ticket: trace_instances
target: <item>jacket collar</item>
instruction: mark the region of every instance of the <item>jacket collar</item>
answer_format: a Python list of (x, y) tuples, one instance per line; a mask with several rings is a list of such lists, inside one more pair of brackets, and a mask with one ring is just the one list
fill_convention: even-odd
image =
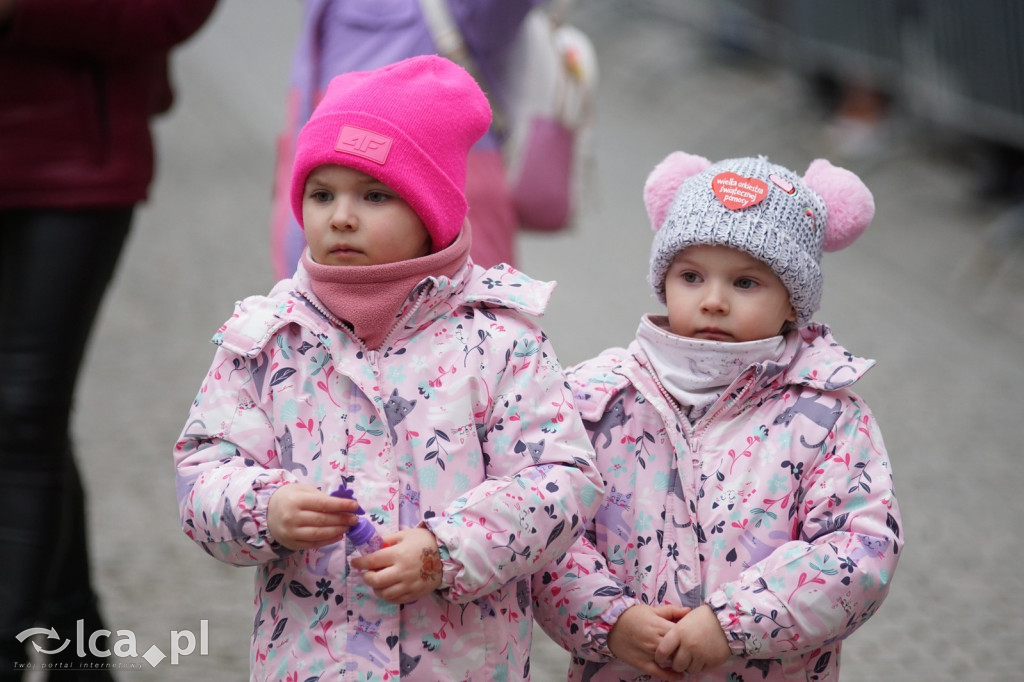
[[(860, 379), (876, 362), (854, 355), (837, 343), (827, 325), (811, 323), (785, 334), (786, 347), (779, 361), (755, 363), (737, 377), (727, 391), (735, 390), (751, 381), (756, 391), (772, 386), (787, 385), (798, 385), (822, 391), (834, 391), (851, 385)], [(637, 360), (648, 367), (649, 362), (638, 344), (634, 343), (631, 347)]]
[[(469, 261), (452, 277), (427, 277), (414, 288), (417, 293), (403, 304), (399, 317), (404, 317), (416, 306), (410, 318), (404, 322), (404, 329), (415, 329), (461, 305), (483, 309), (504, 307), (536, 318), (543, 315), (556, 283), (535, 280), (504, 263), (485, 270)], [(300, 264), (293, 277), (279, 281), (267, 296), (251, 296), (236, 304), (234, 315), (214, 334), (213, 342), (241, 355), (255, 357), (279, 330), (289, 324), (298, 324), (324, 339), (332, 338), (343, 328), (312, 291), (309, 275)], [(347, 331), (345, 336), (357, 342)]]
[[(749, 397), (765, 390), (787, 385), (798, 385), (821, 391), (834, 391), (850, 386), (860, 379), (875, 364), (874, 360), (853, 355), (838, 343), (826, 325), (812, 323), (786, 334), (787, 349), (779, 363), (761, 363), (753, 365), (736, 379), (726, 392), (736, 391), (750, 383)], [(635, 340), (619, 359), (603, 370), (597, 369), (598, 380), (602, 383), (601, 397), (585, 402), (581, 408), (584, 418), (592, 421), (600, 417), (623, 390), (633, 383), (649, 398), (660, 394), (651, 372), (649, 361), (640, 345)], [(579, 365), (570, 372), (580, 370)]]

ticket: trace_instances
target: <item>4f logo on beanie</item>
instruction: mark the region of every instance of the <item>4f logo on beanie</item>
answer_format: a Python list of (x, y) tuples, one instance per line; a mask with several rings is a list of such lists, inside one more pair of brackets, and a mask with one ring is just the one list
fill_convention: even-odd
[(392, 138), (351, 125), (343, 125), (334, 148), (340, 152), (347, 153), (362, 157), (381, 165), (386, 162), (392, 143)]

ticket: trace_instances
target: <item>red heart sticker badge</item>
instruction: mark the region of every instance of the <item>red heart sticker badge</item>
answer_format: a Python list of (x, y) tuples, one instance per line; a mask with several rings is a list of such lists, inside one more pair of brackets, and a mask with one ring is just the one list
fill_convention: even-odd
[(766, 198), (768, 191), (768, 185), (760, 179), (745, 177), (732, 172), (724, 172), (715, 176), (712, 180), (712, 188), (715, 195), (723, 204), (727, 208), (731, 210), (740, 210), (756, 205)]

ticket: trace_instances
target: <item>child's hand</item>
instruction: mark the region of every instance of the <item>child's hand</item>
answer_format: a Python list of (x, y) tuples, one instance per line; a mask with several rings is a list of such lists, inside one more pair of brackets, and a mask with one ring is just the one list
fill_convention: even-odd
[(665, 668), (655, 663), (654, 655), (658, 644), (678, 620), (689, 613), (690, 609), (684, 607), (669, 605), (654, 607), (639, 603), (627, 609), (620, 615), (608, 636), (608, 646), (616, 658), (648, 674), (667, 680), (680, 680), (684, 675)]
[(705, 604), (686, 615), (664, 637), (656, 650), (654, 660), (664, 667), (680, 672), (695, 674), (714, 669), (726, 662), (731, 653), (725, 633), (711, 607)]
[(385, 537), (388, 547), (366, 556), (357, 557), (352, 560), (352, 566), (364, 572), (364, 580), (374, 591), (377, 596), (391, 603), (399, 604), (413, 601), (441, 587), (442, 567), (438, 545), (435, 536), (426, 528), (411, 528)]
[(353, 500), (333, 497), (310, 485), (294, 483), (283, 485), (272, 494), (268, 503), (267, 522), (271, 537), (287, 549), (300, 550), (323, 546), (340, 540), (348, 529), (357, 522), (357, 517), (354, 513), (359, 505)]

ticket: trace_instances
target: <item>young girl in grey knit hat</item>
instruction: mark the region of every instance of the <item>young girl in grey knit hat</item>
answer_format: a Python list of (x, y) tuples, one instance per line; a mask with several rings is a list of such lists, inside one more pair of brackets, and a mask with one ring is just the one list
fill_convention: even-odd
[(573, 654), (569, 680), (687, 679), (692, 680), (838, 680), (841, 641), (873, 615), (887, 594), (903, 542), (888, 456), (871, 410), (850, 388), (874, 363), (845, 351), (825, 326), (811, 321), (822, 295), (821, 255), (853, 243), (874, 217), (872, 194), (854, 174), (819, 158), (802, 177), (761, 157), (711, 161), (676, 151), (654, 169), (645, 186), (645, 203), (655, 232), (648, 279), (668, 315), (645, 315), (629, 348), (612, 348), (570, 370), (569, 380), (594, 445), (608, 495), (585, 535), (570, 552), (535, 575), (536, 617), (548, 634)]

